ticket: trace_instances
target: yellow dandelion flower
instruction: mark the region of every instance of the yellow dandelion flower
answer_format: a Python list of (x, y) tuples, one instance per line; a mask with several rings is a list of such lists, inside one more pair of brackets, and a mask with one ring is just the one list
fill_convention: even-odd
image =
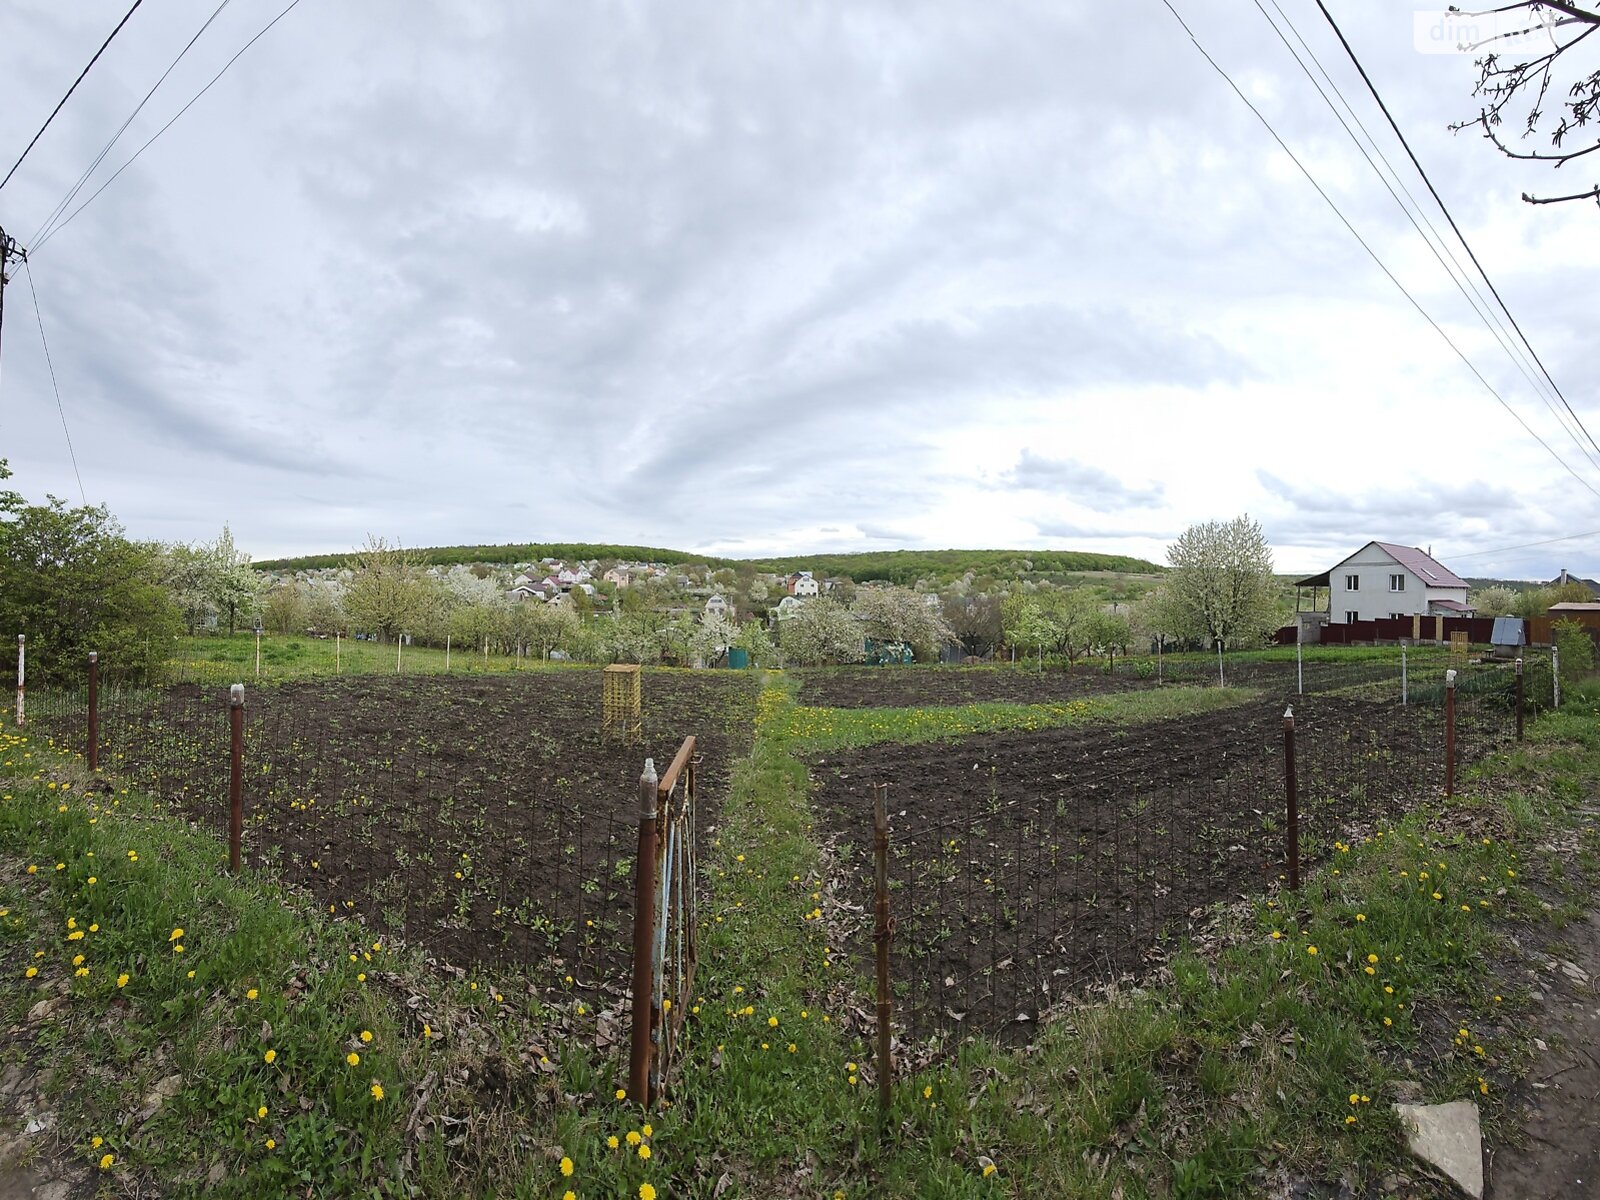
[(626, 1135), (625, 1139), (629, 1146), (638, 1146), (642, 1140), (642, 1137), (638, 1131), (629, 1131)]
[(563, 1177), (570, 1177), (573, 1175), (575, 1168), (573, 1161), (568, 1157), (563, 1157), (560, 1161), (560, 1171)]
[(246, 993), (246, 999), (250, 1001), (255, 1001), (259, 996), (258, 989), (254, 988), (249, 988)]
[(385, 1094), (382, 1084), (374, 1083), (370, 1089), (370, 1093), (375, 1101), (383, 1101)]
[(646, 1182), (640, 1184), (638, 1192), (639, 1200), (656, 1200), (657, 1196), (656, 1189), (650, 1183)]
[(116, 986), (120, 989), (125, 987), (129, 981), (130, 978), (128, 974), (124, 973), (118, 976), (116, 980)]
[(637, 1152), (638, 1156), (642, 1159), (647, 1160), (651, 1157), (652, 1153), (651, 1148), (648, 1144), (643, 1144), (638, 1147)]
[(360, 1057), (358, 1053), (353, 1052), (346, 1054), (346, 1061), (348, 1065), (353, 1067), (359, 1065), (360, 1061)]
[(268, 1137), (263, 1144), (268, 1151), (274, 1150), (277, 1144), (274, 1138)]
[(101, 1170), (109, 1170), (116, 1160), (114, 1154), (108, 1152), (99, 1159), (99, 1166)]
[(615, 1134), (607, 1136), (607, 1145), (609, 1149), (615, 1150), (619, 1148), (620, 1143), (618, 1138)]
[(268, 1064), (274, 1063), (277, 1057), (277, 1053), (275, 1049), (268, 1049), (264, 1054), (264, 1061)]

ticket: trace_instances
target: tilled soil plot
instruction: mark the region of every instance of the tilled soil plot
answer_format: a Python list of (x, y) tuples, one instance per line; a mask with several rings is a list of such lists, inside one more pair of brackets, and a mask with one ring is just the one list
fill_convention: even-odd
[(849, 708), (878, 707), (937, 707), (996, 701), (1039, 704), (1063, 702), (1083, 696), (1155, 685), (1155, 678), (1140, 678), (1129, 668), (1107, 676), (1100, 664), (1068, 671), (1054, 668), (1041, 672), (1009, 667), (981, 666), (901, 666), (816, 668), (797, 672), (800, 679), (799, 702), (809, 706)]
[[(982, 735), (951, 744), (887, 745), (835, 755), (812, 764), (820, 811), (839, 848), (841, 866), (854, 874), (847, 887), (871, 917), (872, 784), (889, 782), (891, 906), (897, 922), (891, 957), (897, 1004), (916, 1034), (985, 1030), (1025, 1038), (1045, 1007), (1085, 984), (1140, 969), (1163, 939), (1194, 927), (1208, 904), (1273, 886), (1284, 869), (1284, 708), (1275, 700), (1124, 729), (1074, 728)], [(1295, 704), (1302, 854), (1312, 861), (1443, 788), (1443, 723), (1440, 711), (1319, 695)], [(1459, 762), (1482, 756), (1510, 729), (1505, 713), (1475, 709), (1458, 714)], [(852, 948), (863, 971), (869, 967), (870, 931), (862, 922), (854, 931)]]
[[(274, 870), (339, 912), (360, 912), (374, 927), (402, 933), (449, 963), (524, 966), (541, 979), (586, 988), (624, 984), (631, 959), (632, 885), (637, 836), (638, 782), (647, 754), (663, 773), (685, 735), (698, 738), (698, 824), (702, 842), (716, 819), (734, 756), (747, 752), (752, 736), (753, 682), (735, 673), (646, 672), (643, 679), (644, 745), (624, 746), (602, 734), (601, 672), (568, 670), (486, 678), (437, 676), (361, 677), (250, 689), (246, 711), (244, 849), (248, 862)], [(222, 832), (226, 825), (228, 753), (226, 692), (189, 685), (108, 704), (102, 716), (102, 763), (128, 783), (169, 800), (193, 820)]]

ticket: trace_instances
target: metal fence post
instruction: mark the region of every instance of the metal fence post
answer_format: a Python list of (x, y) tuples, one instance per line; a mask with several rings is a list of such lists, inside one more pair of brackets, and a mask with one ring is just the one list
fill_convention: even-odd
[(229, 689), (230, 746), (229, 818), (229, 870), (236, 875), (240, 870), (242, 838), (243, 721), (244, 709), (244, 684), (235, 682)]
[(1217, 644), (1219, 683), (1219, 687), (1225, 687), (1225, 682), (1223, 660), (1223, 643), (1221, 638), (1217, 638)]
[(1303, 653), (1302, 644), (1303, 626), (1297, 626), (1296, 633), (1297, 690), (1298, 695), (1304, 695), (1303, 676)]
[(639, 821), (636, 863), (631, 1016), (632, 1021), (629, 1072), (629, 1095), (637, 1104), (648, 1105), (651, 1046), (652, 969), (652, 939), (654, 920), (655, 865), (658, 815), (657, 790), (658, 781), (653, 759), (647, 757), (639, 784)]
[(1561, 700), (1561, 687), (1559, 649), (1558, 645), (1552, 644), (1551, 651), (1551, 661), (1553, 696), (1552, 708), (1559, 709)]
[(19, 633), (18, 637), (16, 723), (19, 728), (24, 725), (25, 715), (24, 695), (25, 691), (25, 635)]
[(1300, 881), (1299, 824), (1295, 746), (1295, 729), (1292, 705), (1286, 710), (1284, 718), (1285, 775), (1287, 809), (1286, 839), (1288, 881), (1291, 890), (1298, 890)]
[(1406, 706), (1408, 702), (1408, 674), (1407, 651), (1407, 640), (1402, 638), (1400, 642), (1401, 652), (1401, 662), (1402, 706)]
[(90, 652), (88, 656), (88, 752), (87, 757), (89, 770), (93, 771), (98, 769), (98, 749), (99, 727), (98, 698), (98, 652)]
[(886, 1116), (890, 1108), (892, 1079), (891, 1032), (892, 1007), (889, 966), (889, 946), (891, 934), (888, 888), (888, 850), (889, 830), (886, 800), (889, 784), (873, 784), (874, 804), (875, 920), (877, 1045), (877, 1069), (880, 1113)]
[(1449, 668), (1446, 672), (1445, 727), (1445, 789), (1447, 798), (1453, 797), (1454, 792), (1456, 691), (1457, 671)]
[(1515, 694), (1516, 740), (1520, 742), (1524, 740), (1525, 700), (1524, 669), (1523, 659), (1519, 656), (1515, 661)]

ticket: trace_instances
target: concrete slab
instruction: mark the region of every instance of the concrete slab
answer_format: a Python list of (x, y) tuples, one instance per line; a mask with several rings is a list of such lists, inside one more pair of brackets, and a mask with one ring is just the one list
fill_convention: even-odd
[(1483, 1158), (1478, 1108), (1472, 1101), (1458, 1101), (1437, 1105), (1397, 1104), (1393, 1107), (1408, 1135), (1408, 1148), (1413, 1155), (1444, 1173), (1474, 1200), (1482, 1200), (1484, 1189)]

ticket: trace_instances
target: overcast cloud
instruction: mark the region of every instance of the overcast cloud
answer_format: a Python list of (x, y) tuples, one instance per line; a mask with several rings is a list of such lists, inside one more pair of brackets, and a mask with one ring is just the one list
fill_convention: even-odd
[[(1154, 557), (1190, 522), (1248, 512), (1263, 522), (1283, 571), (1321, 570), (1371, 538), (1421, 544), (1466, 575), (1600, 574), (1600, 538), (1489, 556), (1477, 552), (1600, 528), (1600, 503), (1521, 430), (1360, 248), (1159, 4), (965, 3), (445, 3), (303, 0), (98, 199), (35, 252), (32, 269), (88, 499), (107, 502), (137, 537), (210, 537), (225, 519), (256, 556), (352, 548), (370, 531), (415, 544), (585, 540), (647, 543), (733, 554), (950, 546), (1082, 548)], [(1517, 194), (1552, 182), (1445, 125), (1472, 112), (1470, 59), (1412, 49), (1412, 4), (1341, 4), (1340, 20), (1497, 284), (1579, 414), (1600, 429), (1592, 351), (1600, 218), (1591, 206), (1528, 207)], [(1389, 266), (1524, 418), (1594, 486), (1600, 479), (1468, 308), (1253, 5), (1189, 2), (1178, 7)], [(25, 243), (215, 4), (174, 0), (139, 10), (0, 196), (0, 225)], [(124, 10), (122, 0), (12, 0), (0, 17), (0, 155), (7, 167)], [(7, 293), (0, 445), (27, 494), (78, 495), (26, 286), (20, 274)], [(86, 197), (283, 7), (282, 0), (233, 0), (108, 156)], [(1381, 123), (1314, 8), (1285, 6), (1374, 132)]]

